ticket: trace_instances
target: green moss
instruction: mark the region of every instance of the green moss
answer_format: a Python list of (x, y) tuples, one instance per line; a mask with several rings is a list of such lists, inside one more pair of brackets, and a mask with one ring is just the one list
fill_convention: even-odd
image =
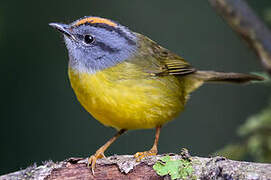
[(170, 175), (173, 180), (178, 178), (185, 179), (191, 179), (191, 176), (194, 171), (194, 170), (190, 161), (181, 159), (179, 160), (175, 160), (173, 159), (169, 156), (164, 156), (154, 164), (153, 169), (155, 170), (157, 174), (161, 176)]

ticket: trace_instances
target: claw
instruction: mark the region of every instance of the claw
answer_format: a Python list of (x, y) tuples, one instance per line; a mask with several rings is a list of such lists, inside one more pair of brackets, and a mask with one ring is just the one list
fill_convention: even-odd
[(122, 129), (120, 130), (119, 130), (117, 134), (113, 136), (113, 137), (97, 150), (95, 154), (89, 157), (87, 167), (89, 168), (90, 164), (91, 166), (91, 170), (94, 177), (94, 171), (97, 159), (105, 158), (105, 157), (104, 153), (107, 148), (122, 134), (127, 131), (126, 129)]
[(140, 152), (136, 152), (138, 153), (134, 154), (134, 157), (138, 163), (140, 161), (145, 157), (158, 155), (157, 154), (157, 150), (148, 150), (150, 151)]
[(89, 157), (87, 166), (89, 169), (90, 164), (91, 165), (91, 169), (93, 176), (95, 172), (94, 171), (97, 159), (105, 158), (105, 156), (103, 152), (96, 151), (98, 152), (94, 153), (96, 154)]

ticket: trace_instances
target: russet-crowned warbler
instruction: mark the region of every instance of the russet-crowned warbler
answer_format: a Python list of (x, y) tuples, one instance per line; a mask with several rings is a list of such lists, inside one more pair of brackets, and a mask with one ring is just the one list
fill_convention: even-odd
[(117, 129), (118, 133), (92, 155), (89, 159), (89, 164), (94, 172), (96, 159), (104, 157), (104, 151), (122, 134), (128, 130), (133, 129), (139, 129), (156, 128), (156, 134), (153, 147), (148, 151), (136, 153), (135, 158), (140, 161), (144, 156), (157, 155), (157, 147), (161, 126), (172, 120), (183, 110), (191, 92), (198, 88), (205, 82), (221, 82), (244, 83), (254, 80), (263, 80), (263, 78), (255, 75), (250, 75), (238, 73), (229, 73), (209, 71), (199, 71), (194, 68), (186, 61), (181, 57), (160, 46), (150, 39), (143, 35), (132, 31), (116, 22), (108, 19), (96, 17), (85, 17), (70, 24), (51, 23), (50, 25), (60, 31), (64, 36), (65, 43), (69, 54), (69, 76), (72, 87), (78, 99), (84, 108), (94, 117), (103, 124)]

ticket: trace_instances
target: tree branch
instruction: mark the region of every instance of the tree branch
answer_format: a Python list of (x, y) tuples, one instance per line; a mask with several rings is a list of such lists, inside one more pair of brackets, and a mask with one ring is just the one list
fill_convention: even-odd
[(235, 31), (246, 41), (247, 41), (249, 45), (258, 55), (265, 70), (271, 75), (271, 34), (266, 26), (253, 11), (244, 0), (209, 0), (210, 3), (216, 10), (226, 21), (232, 28)]
[[(152, 167), (161, 156), (161, 155), (146, 158), (141, 162), (136, 162), (132, 155), (127, 155), (119, 156), (115, 155), (107, 158), (98, 160), (95, 171), (95, 176), (93, 176), (90, 170), (87, 166), (87, 159), (77, 158), (71, 158), (65, 161), (54, 163), (51, 161), (45, 163), (41, 166), (33, 166), (21, 171), (1, 176), (0, 175), (0, 180), (19, 179), (44, 179), (48, 180), (65, 179), (97, 179), (101, 180), (106, 179), (116, 179), (120, 180), (125, 179), (136, 179), (140, 180), (142, 179), (165, 180), (171, 178), (168, 176), (161, 177), (156, 174)], [(228, 160), (221, 157), (210, 158), (192, 157), (191, 161), (194, 171), (192, 175), (195, 179), (201, 179), (205, 180), (214, 179), (223, 179), (228, 180), (237, 179), (242, 180), (253, 179), (259, 179), (264, 180), (271, 179), (271, 164), (266, 164), (245, 162)], [(184, 156), (174, 155), (170, 155), (174, 159), (180, 159)]]

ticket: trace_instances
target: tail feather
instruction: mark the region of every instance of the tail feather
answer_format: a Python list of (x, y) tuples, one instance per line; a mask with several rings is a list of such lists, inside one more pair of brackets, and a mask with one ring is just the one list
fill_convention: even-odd
[(261, 81), (265, 79), (263, 77), (251, 74), (233, 73), (232, 72), (228, 73), (223, 72), (207, 71), (198, 71), (193, 74), (194, 78), (195, 77), (206, 82), (221, 82), (236, 83), (240, 84), (247, 83), (253, 81)]

